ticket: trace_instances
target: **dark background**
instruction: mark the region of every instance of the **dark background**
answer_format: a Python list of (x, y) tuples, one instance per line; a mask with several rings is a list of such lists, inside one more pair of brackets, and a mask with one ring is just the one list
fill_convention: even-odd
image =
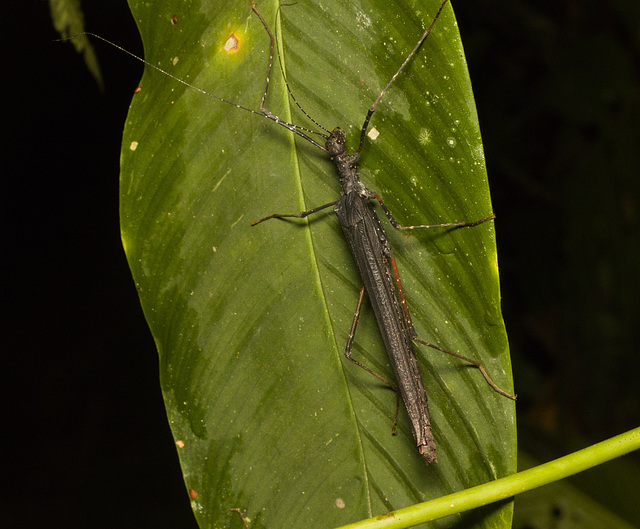
[[(161, 398), (155, 347), (144, 321), (120, 242), (118, 216), (118, 181), (120, 140), (128, 105), (143, 69), (140, 63), (97, 45), (106, 91), (102, 94), (69, 44), (56, 43), (46, 2), (20, 4), (21, 13), (5, 11), (3, 70), (3, 201), (6, 274), (6, 331), (2, 333), (4, 403), (7, 411), (0, 519), (2, 527), (64, 528), (195, 527)], [(478, 106), (497, 221), (505, 320), (511, 341), (517, 392), (520, 447), (544, 461), (637, 426), (640, 413), (639, 371), (640, 275), (639, 205), (640, 191), (640, 2), (621, 0), (606, 3), (589, 0), (476, 0), (455, 2)], [(142, 56), (138, 33), (123, 0), (84, 4), (87, 28)], [(591, 490), (631, 523), (640, 524), (640, 514), (629, 507), (629, 496)]]

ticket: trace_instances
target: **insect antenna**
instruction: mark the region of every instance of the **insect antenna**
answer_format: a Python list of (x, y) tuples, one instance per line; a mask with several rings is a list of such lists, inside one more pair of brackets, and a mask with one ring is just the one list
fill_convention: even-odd
[[(260, 105), (260, 112), (269, 118), (275, 121), (289, 130), (297, 134), (322, 150), (326, 152), (328, 150), (306, 134), (307, 133), (316, 134), (327, 140), (328, 135), (296, 125), (284, 122), (265, 108), (265, 102), (270, 82), (273, 63), (275, 39), (268, 25), (254, 4), (252, 8), (260, 20), (268, 34), (270, 39), (270, 53), (265, 90), (262, 97)], [(291, 91), (285, 76), (280, 54), (278, 54), (281, 69), (285, 84), (290, 95), (305, 115), (314, 123), (322, 129), (328, 132), (325, 128), (320, 125), (307, 114), (297, 102)]]
[[(286, 87), (289, 95), (295, 104), (299, 109), (311, 122), (324, 131), (329, 134), (331, 131), (325, 128), (310, 115), (308, 114), (298, 101), (295, 96), (289, 84), (285, 73), (284, 66), (282, 60), (282, 55), (277, 37), (275, 39), (277, 52), (280, 68), (284, 81)], [(278, 17), (283, 6), (295, 5), (293, 4), (283, 4), (278, 7)], [(322, 135), (326, 140), (327, 136), (322, 133)]]
[(325, 146), (319, 143), (306, 133), (316, 134), (326, 139), (324, 134), (288, 123), (269, 111), (264, 106), (264, 102), (269, 84), (269, 77), (271, 73), (273, 58), (273, 37), (266, 23), (254, 5), (252, 8), (268, 31), (271, 41), (271, 50), (266, 87), (262, 99), (259, 112), (215, 95), (176, 76), (156, 65), (140, 57), (121, 46), (97, 34), (89, 32), (83, 32), (67, 37), (53, 40), (55, 41), (67, 41), (84, 35), (92, 37), (106, 43), (123, 52), (149, 67), (167, 76), (175, 81), (204, 95), (239, 109), (270, 120), (303, 138), (322, 150), (326, 151)]
[(186, 81), (155, 65), (131, 52), (125, 48), (99, 35), (89, 32), (83, 32), (61, 39), (56, 39), (53, 41), (67, 41), (84, 35), (92, 37), (102, 41), (112, 46), (144, 64), (149, 67), (188, 87), (206, 96), (211, 97), (217, 100), (232, 106), (259, 116), (266, 117), (261, 113), (252, 109), (248, 108), (215, 95)]

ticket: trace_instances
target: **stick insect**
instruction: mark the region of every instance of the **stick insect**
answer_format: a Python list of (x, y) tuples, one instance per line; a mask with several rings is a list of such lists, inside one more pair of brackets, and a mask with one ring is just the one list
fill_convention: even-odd
[[(476, 367), (495, 391), (506, 397), (515, 398), (496, 386), (480, 363), (420, 339), (413, 326), (394, 256), (386, 234), (371, 201), (376, 200), (393, 226), (400, 230), (473, 227), (493, 219), (493, 215), (472, 222), (462, 221), (431, 225), (401, 226), (395, 219), (380, 197), (362, 184), (357, 173), (357, 162), (364, 145), (369, 123), (380, 101), (426, 39), (448, 1), (444, 0), (430, 25), (388, 83), (368, 110), (361, 131), (359, 147), (352, 155), (345, 151), (345, 132), (338, 128), (319, 135), (327, 142), (322, 144), (309, 135), (314, 132), (287, 122), (271, 112), (265, 106), (274, 58), (274, 38), (267, 24), (254, 5), (253, 9), (270, 37), (270, 53), (267, 80), (258, 111), (242, 106), (209, 93), (143, 60), (148, 65), (181, 83), (206, 95), (233, 106), (269, 119), (329, 154), (337, 170), (342, 186), (340, 199), (309, 210), (294, 214), (273, 214), (254, 222), (254, 226), (269, 219), (302, 218), (333, 206), (363, 282), (354, 317), (345, 349), (345, 356), (353, 363), (361, 367), (398, 391), (407, 409), (416, 445), (426, 464), (437, 461), (435, 440), (432, 432), (426, 394), (415, 353), (413, 343), (419, 343), (456, 357)], [(397, 386), (352, 357), (352, 347), (365, 292), (371, 302), (394, 372)]]
[[(461, 221), (430, 225), (403, 226), (398, 223), (379, 195), (364, 186), (357, 173), (357, 162), (363, 147), (370, 120), (382, 98), (428, 36), (448, 1), (444, 0), (430, 25), (375, 101), (369, 108), (361, 130), (360, 142), (356, 151), (350, 154), (345, 149), (346, 133), (338, 127), (325, 136), (326, 142), (324, 148), (299, 130), (293, 131), (328, 153), (336, 169), (341, 185), (340, 199), (296, 214), (273, 214), (252, 223), (253, 226), (271, 219), (303, 218), (333, 206), (363, 283), (361, 288), (345, 351), (346, 358), (378, 378), (397, 391), (401, 396), (410, 419), (413, 434), (418, 450), (427, 464), (437, 461), (435, 440), (433, 436), (427, 398), (413, 345), (416, 342), (453, 356), (478, 368), (489, 385), (500, 394), (509, 398), (516, 398), (497, 387), (482, 365), (476, 361), (422, 340), (418, 336), (413, 325), (393, 252), (386, 233), (371, 201), (376, 200), (395, 229), (401, 230), (472, 227), (494, 219), (494, 215), (472, 222)], [(365, 292), (370, 300), (393, 370), (397, 386), (352, 357), (352, 347)], [(255, 11), (270, 37), (271, 53), (267, 82), (260, 109), (268, 117), (279, 123), (264, 107), (273, 59), (274, 38), (267, 24), (255, 7)]]

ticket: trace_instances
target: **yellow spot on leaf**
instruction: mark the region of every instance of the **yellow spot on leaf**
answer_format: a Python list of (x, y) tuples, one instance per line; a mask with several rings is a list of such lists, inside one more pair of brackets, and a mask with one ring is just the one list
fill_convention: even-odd
[(239, 38), (232, 32), (228, 37), (226, 41), (223, 49), (229, 53), (234, 53), (238, 51), (240, 44)]

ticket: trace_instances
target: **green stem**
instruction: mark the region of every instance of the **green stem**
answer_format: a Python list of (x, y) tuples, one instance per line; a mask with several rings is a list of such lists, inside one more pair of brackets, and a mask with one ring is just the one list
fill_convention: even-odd
[(452, 515), (512, 497), (516, 495), (565, 478), (631, 452), (640, 448), (640, 427), (555, 460), (501, 479), (446, 496), (355, 523), (343, 526), (337, 529), (400, 529)]

